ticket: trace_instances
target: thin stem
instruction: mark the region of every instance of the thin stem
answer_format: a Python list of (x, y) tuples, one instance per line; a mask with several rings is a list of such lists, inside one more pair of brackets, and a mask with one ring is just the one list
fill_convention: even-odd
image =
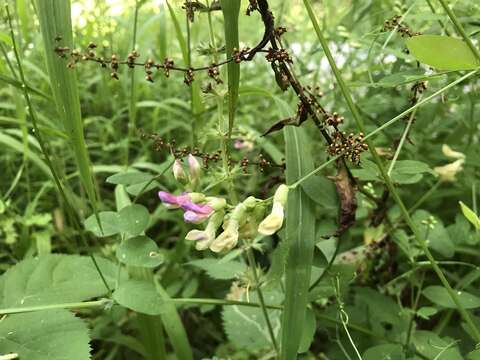
[(408, 210), (410, 214), (423, 204), (437, 189), (441, 184), (442, 182), (442, 180), (438, 180), (427, 192), (423, 194), (423, 195), (415, 204), (411, 206)]
[[(56, 309), (80, 309), (102, 307), (107, 307), (115, 303), (110, 299), (102, 299), (94, 301), (79, 302), (73, 303), (64, 303), (36, 306), (13, 308), (0, 309), (0, 316), (4, 315), (40, 311)], [(174, 299), (164, 300), (165, 302), (169, 302), (180, 305), (185, 304), (217, 305), (226, 306), (262, 307), (260, 303), (231, 300), (200, 298), (172, 298)], [(283, 306), (265, 304), (265, 308), (277, 310), (282, 310)]]
[(409, 322), (406, 340), (405, 343), (405, 348), (408, 348), (410, 344), (412, 332), (413, 332), (413, 326), (415, 318), (415, 313), (418, 307), (418, 305), (425, 277), (425, 272), (423, 272), (421, 277), (419, 287), (418, 285), (418, 290), (412, 305), (411, 310), (415, 311), (411, 314), (411, 316)]
[(81, 302), (71, 303), (66, 303), (46, 305), (15, 308), (0, 309), (0, 315), (4, 315), (22, 313), (41, 311), (57, 309), (81, 309), (92, 308), (105, 307), (112, 304), (112, 300), (108, 299), (101, 299), (101, 300)]
[(396, 116), (379, 127), (370, 133), (366, 135), (364, 139), (367, 140), (370, 138), (404, 117), (432, 99), (434, 98), (472, 76), (480, 71), (480, 67), (469, 72), (451, 83), (440, 89), (431, 95), (418, 102), (418, 103)]
[[(67, 212), (74, 225), (78, 230), (82, 241), (87, 250), (89, 248), (80, 225), (73, 209), (74, 209), (66, 195), (59, 177), (55, 170), (48, 151), (47, 147), (37, 123), (37, 116), (30, 98), (26, 82), (22, 64), (14, 34), (12, 21), (8, 4), (5, 5), (13, 49), (18, 68), (23, 94), (33, 126), (34, 134), (38, 142), (46, 163), (51, 172), (55, 184), (66, 206)], [(99, 275), (109, 294), (111, 294), (111, 290), (93, 254), (90, 251), (89, 256), (93, 263), (95, 268)]]
[[(127, 133), (127, 142), (125, 158), (125, 166), (129, 166), (129, 152), (131, 140), (134, 131), (136, 127), (136, 97), (135, 74), (135, 69), (130, 69), (130, 88), (129, 115), (129, 119)], [(132, 46), (132, 50), (135, 50), (137, 39), (138, 16), (140, 5), (139, 1), (137, 0), (135, 4), (134, 16), (133, 25)]]
[(246, 252), (250, 268), (251, 268), (255, 283), (255, 285), (263, 315), (264, 315), (267, 326), (272, 343), (277, 354), (279, 354), (279, 349), (276, 340), (272, 325), (268, 314), (264, 299), (262, 290), (261, 289), (256, 267), (256, 263), (252, 249), (248, 247)]
[(340, 238), (337, 238), (337, 243), (333, 254), (326, 267), (322, 273), (316, 281), (310, 286), (309, 291), (312, 291), (324, 278), (325, 277), (332, 266), (338, 254), (340, 246)]
[(393, 169), (400, 153), (403, 147), (405, 141), (409, 133), (410, 129), (411, 126), (414, 120), (416, 112), (418, 108), (411, 113), (410, 114), (409, 119), (406, 126), (396, 150), (396, 151), (388, 169), (387, 174), (390, 176)]
[(480, 52), (475, 46), (468, 35), (464, 29), (462, 25), (454, 13), (447, 4), (445, 0), (438, 0), (451, 20), (455, 26), (458, 32), (463, 38), (477, 59), (478, 60), (480, 61)]
[[(429, 249), (426, 241), (422, 236), (395, 188), (394, 184), (387, 173), (377, 152), (373, 144), (369, 140), (365, 139), (373, 159), (377, 166), (386, 185), (398, 206), (407, 224), (413, 233), (416, 240), (425, 255), (430, 262), (434, 270), (442, 284), (455, 304), (460, 314), (471, 330), (476, 340), (480, 343), (480, 332), (468, 313), (460, 301), (457, 293), (453, 290), (443, 272), (437, 264), (435, 259)], [(363, 121), (354, 103), (349, 90), (341, 75), (330, 51), (326, 40), (319, 26), (312, 7), (309, 0), (303, 0), (316, 33), (340, 88), (344, 98), (351, 112), (359, 130), (365, 132)], [(415, 105), (421, 104), (421, 101)]]
[[(444, 23), (439, 18), (438, 22), (440, 26), (443, 30), (447, 36), (450, 36), (450, 34)], [(429, 7), (433, 14), (436, 14), (435, 7), (434, 9), (433, 5), (432, 5), (430, 0), (426, 0), (427, 3)]]

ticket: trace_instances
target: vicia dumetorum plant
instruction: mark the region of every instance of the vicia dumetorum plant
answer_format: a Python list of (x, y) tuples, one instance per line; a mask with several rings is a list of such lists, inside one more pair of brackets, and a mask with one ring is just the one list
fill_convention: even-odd
[(480, 280), (479, 145), (480, 4), (475, 1), (419, 0), (352, 1), (274, 0), (5, 0), (0, 10), (0, 274), (0, 360), (175, 359), (268, 360), (322, 359), (473, 360), (480, 357)]

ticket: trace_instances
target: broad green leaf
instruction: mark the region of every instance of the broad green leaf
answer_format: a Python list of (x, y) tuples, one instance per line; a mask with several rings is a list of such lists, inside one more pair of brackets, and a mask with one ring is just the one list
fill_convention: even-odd
[(113, 298), (121, 305), (129, 309), (148, 315), (160, 315), (163, 311), (164, 302), (158, 293), (152, 280), (147, 280), (131, 279), (120, 283), (120, 285), (113, 294)]
[[(222, 314), (224, 330), (230, 341), (234, 344), (237, 349), (248, 349), (251, 353), (259, 350), (272, 348), (271, 340), (269, 334), (265, 318), (260, 308), (241, 306), (233, 305), (235, 306), (224, 306)], [(282, 297), (280, 293), (276, 291), (264, 291), (264, 297), (267, 304), (277, 305), (281, 303)], [(280, 318), (281, 312), (278, 310), (267, 310), (273, 328), (277, 336), (280, 329)], [(256, 293), (253, 292), (249, 294), (249, 300), (253, 302), (258, 302), (258, 298)], [(242, 294), (241, 300), (246, 301), (246, 294)]]
[[(414, 331), (413, 342), (416, 350), (423, 356), (429, 359), (446, 360), (462, 360), (463, 358), (460, 353), (457, 346), (455, 346), (456, 340), (449, 338), (441, 338), (433, 332), (421, 330)], [(441, 356), (437, 356), (441, 353)]]
[(421, 180), (424, 173), (429, 173), (434, 174), (433, 172), (427, 164), (419, 161), (409, 160), (400, 160), (396, 162), (391, 175), (392, 180), (397, 183), (402, 184), (412, 184), (417, 182)]
[(393, 87), (420, 80), (425, 77), (425, 71), (422, 69), (412, 69), (405, 71), (399, 72), (383, 77), (376, 83), (378, 86), (389, 87)]
[(144, 206), (136, 204), (132, 204), (121, 209), (118, 213), (118, 225), (121, 232), (127, 233), (133, 236), (141, 234), (147, 227), (150, 220), (150, 216), (148, 210)]
[(115, 190), (115, 199), (116, 207), (117, 211), (119, 211), (125, 207), (130, 205), (132, 204), (131, 200), (126, 191), (124, 185), (116, 185)]
[[(4, 282), (2, 307), (17, 307), (34, 306), (82, 301), (105, 295), (107, 291), (91, 259), (85, 256), (71, 255), (60, 255), (47, 255), (22, 261), (9, 269), (2, 277)], [(117, 275), (117, 266), (105, 259), (96, 257), (98, 264), (110, 287), (114, 286)]]
[(188, 265), (192, 265), (206, 271), (208, 275), (214, 279), (225, 280), (231, 279), (238, 278), (246, 271), (246, 267), (244, 263), (237, 261), (220, 262), (216, 259), (200, 259), (198, 260), (194, 260), (187, 263)]
[[(305, 320), (305, 316), (308, 300), (308, 296), (315, 241), (315, 213), (313, 203), (302, 188), (299, 187), (289, 192), (286, 211), (286, 236), (285, 240), (288, 244), (288, 252), (286, 266), (285, 299), (282, 321), (281, 360), (295, 359), (300, 345)], [(286, 146), (286, 176), (287, 184), (292, 184), (315, 169), (310, 151), (308, 140), (304, 133), (302, 128), (292, 127), (286, 127), (284, 131)]]
[(420, 231), (422, 237), (427, 240), (428, 246), (440, 254), (446, 257), (452, 257), (455, 251), (455, 245), (450, 237), (441, 220), (435, 217), (428, 212), (423, 210), (418, 210), (413, 214), (412, 219), (417, 227)]
[(155, 181), (149, 181), (136, 184), (129, 185), (126, 189), (126, 190), (129, 194), (133, 196), (137, 196), (141, 194), (141, 192), (145, 193), (157, 188), (161, 185), (158, 181), (154, 180)]
[[(457, 307), (453, 301), (445, 288), (441, 286), (429, 286), (423, 290), (422, 294), (427, 298), (433, 303), (442, 307), (456, 309)], [(480, 307), (480, 298), (474, 295), (464, 291), (457, 291), (458, 298), (460, 302), (465, 309), (474, 309)]]
[(334, 209), (338, 208), (338, 197), (335, 188), (334, 182), (323, 177), (319, 176), (311, 176), (310, 178), (303, 182), (301, 186), (307, 195), (315, 202), (323, 208)]
[(406, 44), (411, 54), (420, 62), (431, 66), (439, 70), (471, 70), (480, 66), (480, 63), (466, 43), (462, 40), (447, 36), (433, 35), (419, 35), (407, 39)]
[(405, 360), (405, 355), (402, 346), (399, 344), (383, 344), (372, 347), (365, 351), (363, 355), (363, 360)]
[(361, 168), (359, 169), (353, 169), (351, 170), (352, 174), (360, 180), (365, 181), (375, 181), (379, 179), (379, 176), (377, 168), (375, 164), (371, 161), (367, 159), (363, 159), (360, 164)]
[(151, 239), (146, 236), (136, 236), (123, 240), (116, 250), (116, 255), (119, 261), (127, 265), (141, 267), (156, 267), (163, 263), (163, 255), (159, 253), (159, 249), (156, 243)]
[[(239, 36), (238, 19), (239, 17), (241, 0), (220, 0), (220, 2), (224, 18), (224, 29), (226, 45), (226, 57), (229, 58), (231, 57), (235, 48), (239, 50)], [(229, 119), (228, 133), (231, 134), (234, 122), (237, 99), (238, 99), (240, 75), (240, 64), (238, 64), (234, 61), (230, 61), (227, 66), (228, 76), (228, 83)]]
[(431, 316), (435, 315), (438, 311), (438, 309), (437, 308), (425, 306), (426, 307), (422, 307), (416, 311), (417, 315), (418, 316), (424, 319), (429, 320)]
[(480, 229), (480, 218), (476, 215), (474, 211), (472, 210), (466, 205), (463, 202), (459, 201), (461, 208), (463, 214), (468, 221), (473, 224), (473, 225), (477, 230)]
[(108, 177), (105, 181), (112, 184), (130, 185), (142, 183), (149, 181), (155, 176), (147, 173), (135, 171), (126, 172), (118, 173)]
[(33, 312), (10, 315), (0, 321), (0, 354), (14, 353), (18, 354), (18, 359), (39, 360), (90, 360), (89, 331), (87, 325), (80, 319), (74, 316), (71, 312), (64, 310), (50, 310), (46, 311)]
[(102, 230), (99, 226), (95, 215), (91, 215), (90, 217), (85, 220), (84, 225), (86, 230), (91, 232), (96, 236), (100, 237), (104, 237), (111, 236), (117, 234), (121, 231), (118, 219), (118, 213), (111, 211), (105, 211), (99, 213), (99, 217), (102, 225)]

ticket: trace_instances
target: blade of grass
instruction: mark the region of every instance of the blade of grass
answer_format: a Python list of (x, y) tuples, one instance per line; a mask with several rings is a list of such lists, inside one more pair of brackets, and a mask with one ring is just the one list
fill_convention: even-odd
[(61, 42), (63, 46), (73, 47), (73, 42), (70, 4), (70, 0), (37, 0), (38, 17), (45, 49), (45, 56), (53, 94), (58, 111), (69, 139), (69, 143), (73, 150), (82, 183), (94, 212), (101, 228), (97, 210), (95, 188), (90, 166), (90, 162), (84, 137), (83, 124), (81, 116), (80, 103), (77, 87), (77, 80), (75, 71), (67, 68), (65, 61), (55, 53), (55, 38), (61, 36)]
[[(220, 0), (220, 2), (224, 18), (224, 29), (226, 45), (226, 59), (230, 58), (233, 54), (234, 49), (239, 49), (239, 33), (238, 22), (241, 0)], [(240, 65), (233, 61), (227, 65), (228, 79), (228, 90), (229, 112), (228, 135), (230, 138), (234, 122), (236, 105), (238, 99), (240, 75)]]
[(157, 291), (165, 302), (164, 311), (161, 316), (164, 326), (176, 355), (176, 358), (180, 360), (193, 360), (193, 354), (186, 332), (176, 308), (174, 303), (169, 302), (170, 298), (166, 291), (155, 277), (154, 279)]
[[(473, 321), (470, 316), (461, 303), (457, 294), (451, 286), (429, 249), (426, 241), (421, 235), (417, 227), (413, 221), (406, 207), (401, 199), (378, 154), (375, 149), (374, 145), (370, 140), (366, 140), (373, 158), (387, 187), (398, 206), (407, 224), (410, 228), (417, 242), (425, 255), (431, 264), (440, 281), (447, 291), (452, 300), (455, 304), (461, 316), (471, 330), (476, 340), (480, 342), (480, 332)], [(345, 83), (329, 49), (328, 44), (321, 30), (309, 0), (302, 0), (305, 6), (316, 33), (332, 70), (339, 85), (344, 98), (351, 112), (359, 130), (365, 133), (364, 123), (354, 103), (349, 90)]]
[[(128, 167), (129, 163), (129, 155), (130, 145), (136, 126), (136, 116), (137, 112), (136, 105), (137, 100), (136, 93), (136, 86), (135, 82), (136, 78), (136, 74), (135, 69), (129, 69), (130, 83), (130, 88), (128, 112), (129, 116), (127, 135), (127, 143), (125, 157), (125, 166)], [(143, 2), (137, 0), (135, 3), (135, 7), (134, 11), (133, 22), (132, 40), (131, 49), (132, 51), (136, 50), (137, 35), (138, 19), (139, 10)]]
[[(56, 172), (52, 162), (50, 158), (49, 153), (38, 126), (37, 117), (32, 104), (26, 83), (21, 60), (17, 45), (15, 39), (13, 26), (8, 4), (5, 5), (13, 50), (17, 64), (19, 73), (19, 78), (22, 84), (23, 95), (26, 103), (30, 118), (32, 122), (34, 133), (37, 139), (46, 163), (50, 171), (56, 186), (67, 208), (67, 212), (79, 233), (83, 243), (88, 250), (88, 245), (84, 236), (83, 230), (80, 225), (74, 211), (69, 198), (67, 197), (59, 177)], [(94, 255), (91, 252), (89, 255), (97, 271), (109, 294), (112, 293), (103, 274), (99, 267)]]
[[(192, 145), (196, 145), (196, 124), (200, 118), (200, 114), (203, 113), (204, 108), (201, 100), (200, 85), (198, 81), (194, 81), (190, 86), (192, 121), (191, 125), (192, 131)], [(188, 43), (184, 38), (180, 24), (173, 8), (168, 1), (165, 1), (167, 5), (172, 22), (173, 22), (178, 43), (182, 53), (183, 60), (187, 67), (191, 67), (190, 35), (188, 35)], [(187, 28), (188, 34), (190, 30), (189, 23), (187, 23)]]
[[(296, 186), (289, 191), (286, 213), (286, 240), (289, 248), (286, 266), (285, 302), (282, 318), (281, 359), (286, 360), (296, 359), (304, 326), (306, 309), (308, 301), (308, 294), (315, 239), (315, 217), (312, 201), (305, 193), (302, 188)], [(294, 185), (301, 178), (312, 172), (313, 168), (313, 160), (307, 148), (308, 143), (301, 128), (291, 127), (286, 127), (284, 131), (286, 146), (286, 174), (287, 184)]]

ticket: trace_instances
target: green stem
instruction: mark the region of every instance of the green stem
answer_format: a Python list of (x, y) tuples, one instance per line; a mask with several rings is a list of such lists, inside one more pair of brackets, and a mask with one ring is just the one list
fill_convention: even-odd
[[(125, 166), (129, 166), (129, 153), (130, 145), (136, 126), (136, 94), (135, 77), (135, 73), (134, 69), (130, 69), (130, 88), (129, 115), (129, 119), (127, 133), (127, 142), (125, 158)], [(138, 16), (140, 5), (139, 1), (136, 1), (135, 5), (134, 16), (132, 43), (132, 51), (134, 51), (136, 46), (137, 38)]]
[(403, 147), (405, 141), (409, 133), (410, 129), (411, 126), (415, 117), (416, 111), (419, 109), (417, 108), (410, 114), (409, 119), (402, 135), (400, 142), (397, 147), (396, 151), (388, 169), (387, 174), (390, 176), (393, 169), (400, 153)]
[(270, 320), (262, 291), (260, 285), (259, 278), (257, 272), (256, 263), (252, 249), (248, 247), (246, 252), (250, 268), (251, 268), (255, 283), (256, 290), (259, 300), (261, 309), (265, 319), (270, 337), (276, 353), (279, 354), (279, 349), (276, 340), (272, 325)]
[(0, 315), (23, 313), (41, 311), (57, 309), (81, 309), (92, 308), (105, 307), (113, 302), (109, 299), (101, 299), (101, 300), (81, 302), (56, 304), (35, 306), (15, 308), (0, 309)]
[[(480, 342), (480, 332), (460, 301), (457, 293), (453, 290), (443, 272), (437, 264), (435, 259), (429, 249), (426, 241), (421, 235), (416, 225), (413, 221), (407, 209), (396, 190), (394, 185), (382, 163), (382, 162), (372, 142), (365, 139), (374, 161), (378, 168), (384, 181), (394, 200), (397, 204), (407, 224), (413, 233), (418, 244), (429, 261), (442, 284), (455, 304), (461, 316), (468, 325), (477, 341)], [(331, 67), (344, 98), (351, 112), (359, 130), (365, 132), (363, 121), (354, 103), (349, 90), (345, 83), (329, 49), (328, 44), (319, 26), (312, 7), (309, 0), (303, 0), (309, 16), (319, 40)], [(420, 101), (417, 105), (422, 104)]]
[(446, 0), (438, 0), (451, 20), (455, 26), (458, 32), (463, 38), (477, 59), (478, 60), (480, 61), (480, 52), (475, 46), (466, 32), (458, 19), (454, 13), (449, 7), (445, 1)]
[[(440, 26), (443, 30), (447, 36), (450, 36), (450, 34), (444, 23), (443, 24), (442, 20), (438, 20), (438, 22)], [(433, 14), (436, 14), (435, 7), (434, 9), (433, 5), (432, 5), (430, 0), (426, 0), (427, 3), (429, 7)]]

